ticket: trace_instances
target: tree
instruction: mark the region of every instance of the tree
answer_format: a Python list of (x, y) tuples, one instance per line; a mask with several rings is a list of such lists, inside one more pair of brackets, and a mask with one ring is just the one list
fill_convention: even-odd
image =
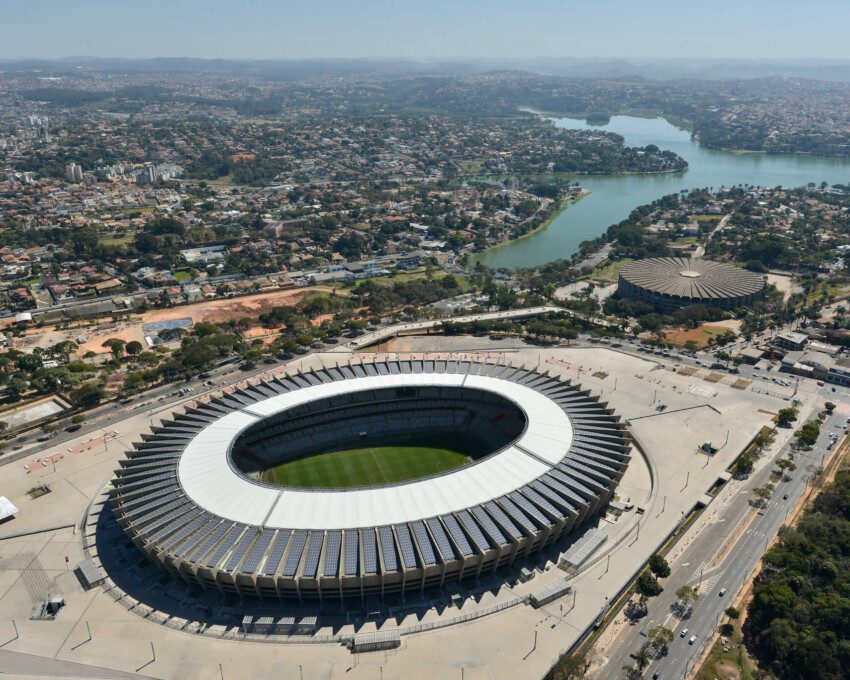
[(126, 353), (132, 356), (135, 356), (141, 353), (143, 349), (143, 345), (137, 341), (131, 341), (126, 344), (125, 349)]
[(814, 420), (806, 423), (794, 433), (801, 444), (810, 446), (815, 444), (820, 433), (820, 421)]
[(647, 598), (645, 595), (640, 595), (637, 601), (632, 598), (630, 598), (626, 607), (626, 617), (633, 620), (645, 617), (648, 613)]
[(552, 675), (552, 680), (583, 680), (586, 678), (593, 661), (593, 656), (587, 650), (580, 650), (575, 653), (560, 659)]
[(832, 413), (836, 407), (836, 404), (832, 402), (825, 402), (824, 407), (829, 414), (833, 414)]
[(665, 653), (668, 645), (674, 638), (674, 632), (662, 625), (659, 625), (649, 630), (647, 636), (651, 646), (655, 650), (656, 654), (661, 653)]
[(754, 495), (761, 499), (767, 500), (772, 494), (771, 490), (765, 487), (757, 487), (753, 489)]
[(740, 611), (733, 606), (729, 606), (725, 611), (726, 616), (733, 620), (737, 620), (740, 616)]
[(635, 660), (638, 670), (643, 671), (648, 666), (652, 659), (649, 652), (649, 644), (644, 644), (636, 653), (632, 655)]
[(636, 586), (637, 592), (648, 597), (658, 596), (663, 590), (657, 579), (648, 571), (643, 571), (637, 579)]
[(639, 680), (642, 675), (642, 670), (634, 666), (629, 665), (625, 665), (621, 668), (624, 672), (624, 677), (628, 680)]
[(155, 235), (147, 232), (140, 232), (134, 238), (134, 247), (141, 253), (155, 253), (159, 248), (159, 241)]
[(123, 355), (123, 353), (126, 343), (124, 340), (116, 338), (111, 338), (104, 341), (101, 346), (110, 349), (116, 359), (120, 359)]
[(653, 554), (649, 560), (649, 567), (653, 574), (660, 578), (665, 578), (670, 575), (671, 570), (665, 558), (659, 554)]
[(687, 585), (684, 585), (676, 591), (676, 595), (679, 601), (682, 605), (684, 609), (689, 610), (697, 600), (699, 596), (695, 588)]
[(742, 476), (750, 475), (754, 467), (754, 461), (752, 455), (742, 455), (735, 467), (736, 473)]
[(16, 363), (20, 370), (30, 372), (35, 372), (43, 367), (42, 359), (37, 354), (23, 354), (18, 359)]
[(778, 425), (786, 426), (797, 419), (798, 415), (798, 410), (793, 407), (786, 407), (778, 411), (777, 415)]
[(796, 465), (789, 459), (785, 458), (777, 461), (777, 467), (778, 467), (785, 472), (792, 472), (796, 469)]
[(206, 322), (199, 322), (193, 328), (193, 334), (199, 337), (205, 337), (217, 334), (221, 331), (218, 326), (212, 323)]
[(93, 406), (100, 402), (106, 394), (99, 383), (93, 381), (85, 383), (78, 388), (72, 391), (69, 396), (73, 404), (82, 408)]
[(805, 513), (796, 526), (781, 529), (778, 543), (764, 555), (765, 568), (755, 583), (744, 629), (748, 650), (758, 657), (760, 667), (772, 677), (812, 680), (837, 680), (846, 678), (850, 651), (847, 623), (850, 606), (850, 565), (847, 539), (850, 533), (850, 471), (839, 471), (834, 480), (815, 498), (811, 509)]

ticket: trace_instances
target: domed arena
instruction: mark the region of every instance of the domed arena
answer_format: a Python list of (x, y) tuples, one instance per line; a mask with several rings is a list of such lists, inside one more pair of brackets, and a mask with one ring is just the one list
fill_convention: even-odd
[(765, 279), (759, 274), (745, 270), (730, 264), (702, 259), (664, 257), (639, 260), (628, 263), (620, 271), (618, 285), (618, 296), (648, 303), (665, 313), (682, 307), (697, 304), (728, 310), (748, 306), (762, 297)]

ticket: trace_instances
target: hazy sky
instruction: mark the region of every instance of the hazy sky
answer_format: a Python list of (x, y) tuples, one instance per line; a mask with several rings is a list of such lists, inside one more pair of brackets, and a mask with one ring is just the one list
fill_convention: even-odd
[(0, 15), (0, 58), (77, 56), (82, 55), (125, 57), (183, 56), (237, 58), (356, 57), (535, 57), (540, 56), (639, 57), (786, 58), (804, 57), (850, 59), (850, 0), (486, 0), (311, 0), (5, 0)]

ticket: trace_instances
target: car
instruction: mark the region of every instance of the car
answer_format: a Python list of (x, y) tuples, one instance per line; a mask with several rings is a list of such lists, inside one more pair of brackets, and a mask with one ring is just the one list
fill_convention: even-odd
[(787, 500), (788, 499), (788, 495), (787, 493), (783, 495), (783, 500)]
[(661, 677), (660, 671), (655, 671), (652, 676), (653, 680), (659, 680)]
[(75, 432), (81, 429), (81, 425), (79, 424), (73, 424), (65, 428), (65, 431), (71, 433), (71, 432)]
[(727, 589), (725, 588), (721, 588), (719, 592), (719, 596), (722, 597), (724, 596), (727, 591)]
[(680, 637), (683, 638), (687, 636), (688, 630), (687, 628), (683, 628), (680, 632)]
[(689, 638), (688, 643), (689, 645), (693, 645), (695, 643), (696, 639), (696, 635), (693, 635)]

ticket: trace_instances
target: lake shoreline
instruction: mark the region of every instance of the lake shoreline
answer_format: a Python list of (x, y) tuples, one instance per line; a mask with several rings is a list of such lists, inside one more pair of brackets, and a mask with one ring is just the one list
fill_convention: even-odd
[(588, 199), (555, 216), (545, 230), (536, 230), (530, 234), (535, 237), (509, 241), (476, 253), (472, 260), (496, 269), (534, 268), (551, 261), (568, 259), (579, 250), (581, 242), (596, 239), (611, 226), (627, 218), (636, 207), (649, 204), (663, 196), (699, 188), (715, 188), (736, 186), (797, 187), (813, 182), (846, 183), (850, 177), (850, 160), (801, 154), (743, 153), (718, 150), (702, 146), (690, 133), (661, 118), (652, 119), (618, 115), (606, 126), (590, 126), (579, 118), (562, 118), (554, 121), (558, 127), (614, 132), (622, 136), (628, 146), (641, 147), (651, 144), (673, 151), (688, 162), (688, 172), (647, 174), (581, 175), (581, 185), (592, 192)]
[(562, 201), (560, 206), (551, 213), (542, 223), (532, 230), (518, 237), (505, 239), (493, 244), (482, 250), (473, 254), (468, 261), (467, 268), (474, 266), (477, 257), (489, 252), (532, 237), (549, 228), (556, 218), (570, 206), (591, 194), (589, 190), (583, 188), (577, 197)]

